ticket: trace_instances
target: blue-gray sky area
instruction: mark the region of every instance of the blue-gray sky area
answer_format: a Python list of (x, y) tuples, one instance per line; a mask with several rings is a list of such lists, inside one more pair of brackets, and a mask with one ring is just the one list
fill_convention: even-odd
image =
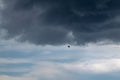
[[(120, 31), (119, 27), (120, 25), (120, 0), (0, 0), (0, 80), (120, 80), (120, 75), (119, 77), (120, 71)], [(70, 45), (70, 48), (67, 46)]]

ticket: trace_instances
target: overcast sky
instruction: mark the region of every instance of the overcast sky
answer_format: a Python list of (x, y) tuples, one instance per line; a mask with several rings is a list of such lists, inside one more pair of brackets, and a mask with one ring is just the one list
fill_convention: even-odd
[[(119, 73), (120, 75), (120, 35), (120, 0), (0, 0), (0, 80), (119, 80), (120, 78)], [(66, 47), (70, 44), (70, 48)]]

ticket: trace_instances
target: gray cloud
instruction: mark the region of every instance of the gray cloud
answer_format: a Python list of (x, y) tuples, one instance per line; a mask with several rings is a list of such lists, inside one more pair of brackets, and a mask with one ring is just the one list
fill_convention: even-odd
[[(6, 7), (2, 12), (3, 23), (2, 28), (6, 29), (8, 32), (8, 37), (11, 38), (16, 36), (20, 36), (19, 41), (28, 41), (32, 43), (44, 45), (48, 44), (53, 45), (58, 45), (68, 43), (72, 43), (76, 42), (78, 44), (85, 44), (91, 42), (96, 42), (104, 40), (110, 40), (115, 42), (119, 42), (120, 38), (119, 35), (120, 31), (119, 26), (120, 14), (119, 16), (120, 10), (120, 1), (118, 0), (78, 0), (29, 0), (14, 0), (8, 1), (10, 0), (4, 0), (5, 7)], [(72, 33), (71, 34), (71, 35), (68, 34)]]

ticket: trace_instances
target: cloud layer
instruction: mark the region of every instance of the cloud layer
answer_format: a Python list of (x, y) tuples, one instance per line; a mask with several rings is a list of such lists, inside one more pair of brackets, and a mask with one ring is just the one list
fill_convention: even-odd
[(118, 0), (83, 0), (55, 0), (25, 0), (10, 0), (12, 1), (7, 0), (3, 0), (4, 9), (3, 7), (1, 11), (3, 17), (2, 18), (2, 28), (6, 30), (9, 38), (16, 37), (14, 36), (19, 36), (19, 41), (27, 41), (32, 43), (44, 45), (48, 44), (53, 45), (58, 45), (67, 43), (76, 44), (85, 44), (91, 42), (98, 42), (104, 40), (111, 40), (109, 41), (119, 42), (120, 38), (119, 36), (120, 32), (119, 25), (120, 19), (119, 15), (120, 11), (120, 4), (119, 6), (120, 1)]
[(90, 44), (87, 46), (72, 46), (70, 49), (65, 46), (67, 45), (61, 46), (52, 46), (48, 45), (43, 47), (44, 46), (38, 45), (40, 46), (27, 43), (22, 43), (18, 42), (14, 39), (8, 40), (0, 39), (0, 80), (46, 80), (81, 80), (79, 79), (86, 80), (99, 80), (103, 79), (110, 80), (119, 80), (120, 78), (119, 74), (120, 72), (120, 56), (119, 51), (120, 53), (119, 45), (112, 44), (108, 45)]

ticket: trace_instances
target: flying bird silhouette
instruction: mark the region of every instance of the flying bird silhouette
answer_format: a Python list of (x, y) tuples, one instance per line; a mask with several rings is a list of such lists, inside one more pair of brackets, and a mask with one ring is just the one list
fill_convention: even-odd
[(68, 45), (68, 48), (70, 48), (70, 45)]

